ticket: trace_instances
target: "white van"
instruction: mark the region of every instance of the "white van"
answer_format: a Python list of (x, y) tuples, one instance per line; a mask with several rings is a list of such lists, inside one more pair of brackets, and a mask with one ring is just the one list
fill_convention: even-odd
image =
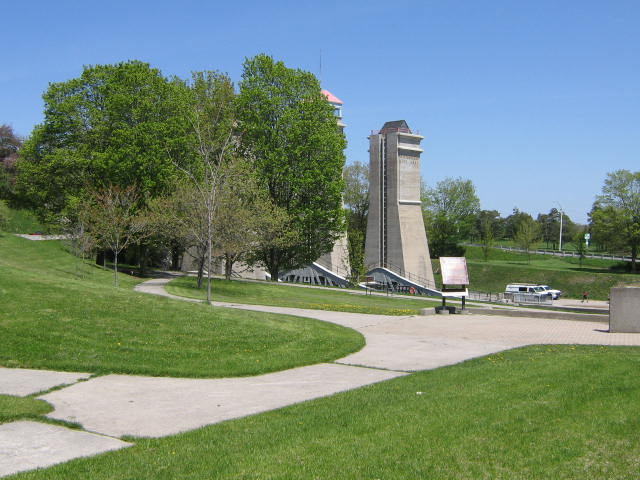
[(551, 297), (554, 296), (543, 287), (538, 285), (530, 284), (510, 284), (506, 286), (505, 293), (509, 293), (512, 294), (516, 293), (527, 294), (531, 294), (543, 297), (547, 296)]

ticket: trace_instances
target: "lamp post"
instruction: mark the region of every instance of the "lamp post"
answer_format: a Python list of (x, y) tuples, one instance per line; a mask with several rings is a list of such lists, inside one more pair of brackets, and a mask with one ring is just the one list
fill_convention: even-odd
[(559, 250), (562, 251), (562, 240), (563, 220), (563, 213), (564, 213), (561, 205), (556, 200), (556, 202), (560, 208), (559, 213), (560, 211), (560, 221), (559, 240)]

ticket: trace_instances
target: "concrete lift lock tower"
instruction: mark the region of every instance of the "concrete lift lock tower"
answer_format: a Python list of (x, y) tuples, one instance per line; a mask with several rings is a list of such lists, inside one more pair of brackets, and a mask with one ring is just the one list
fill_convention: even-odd
[(420, 156), (423, 151), (420, 147), (423, 136), (412, 132), (404, 120), (386, 122), (381, 130), (370, 135), (370, 168), (369, 191), (370, 199), (365, 250), (365, 262), (369, 269), (384, 268), (412, 281), (433, 289), (435, 285), (421, 206), (421, 191)]

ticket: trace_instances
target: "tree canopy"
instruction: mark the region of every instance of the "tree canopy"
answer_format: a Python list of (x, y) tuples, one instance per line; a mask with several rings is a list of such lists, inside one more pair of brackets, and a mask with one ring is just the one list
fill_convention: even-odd
[(15, 166), (18, 156), (18, 152), (22, 145), (22, 138), (15, 134), (11, 126), (4, 124), (0, 124), (0, 199), (10, 199), (13, 192), (15, 181)]
[(611, 248), (624, 248), (630, 250), (632, 259), (632, 271), (638, 271), (636, 262), (640, 243), (640, 171), (636, 172), (625, 170), (618, 170), (607, 174), (602, 190), (602, 194), (597, 197), (590, 214), (591, 228), (597, 242), (607, 245)]
[(343, 176), (345, 181), (344, 202), (346, 210), (348, 251), (351, 279), (355, 284), (366, 273), (365, 262), (365, 244), (369, 203), (369, 166), (357, 161), (345, 167)]
[(275, 205), (285, 210), (290, 219), (288, 229), (298, 234), (299, 241), (286, 248), (274, 246), (261, 250), (257, 256), (276, 280), (280, 271), (306, 265), (332, 249), (334, 242), (344, 230), (344, 217), (342, 201), (345, 138), (338, 128), (331, 106), (321, 91), (319, 82), (312, 73), (289, 68), (264, 53), (245, 61), (238, 99), (238, 112), (243, 145), (246, 156), (252, 160), (258, 173), (258, 177)]
[(64, 82), (51, 84), (43, 96), (45, 104), (44, 122), (36, 127), (23, 147), (18, 165), (18, 187), (22, 196), (42, 213), (59, 213), (87, 188), (95, 188), (113, 184), (124, 188), (133, 185), (141, 192), (141, 200), (164, 192), (175, 178), (175, 169), (170, 158), (186, 156), (184, 118), (180, 113), (183, 104), (185, 83), (167, 80), (159, 71), (140, 61), (131, 61), (111, 65), (101, 65), (85, 67), (80, 77)]
[(423, 183), (422, 196), (422, 206), (431, 254), (434, 258), (450, 255), (461, 255), (464, 251), (456, 244), (469, 236), (475, 223), (476, 215), (480, 210), (480, 202), (478, 198), (472, 181), (459, 178), (447, 178), (436, 184), (435, 188), (430, 188)]

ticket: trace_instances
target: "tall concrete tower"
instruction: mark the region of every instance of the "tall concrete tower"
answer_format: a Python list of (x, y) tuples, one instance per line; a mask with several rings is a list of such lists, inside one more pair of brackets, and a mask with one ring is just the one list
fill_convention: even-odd
[(428, 245), (421, 208), (420, 187), (420, 156), (423, 151), (420, 147), (420, 143), (424, 137), (413, 133), (404, 120), (386, 122), (379, 132), (372, 132), (370, 138), (370, 170), (369, 191), (370, 199), (365, 250), (365, 262), (369, 269), (380, 267), (386, 268), (403, 277), (426, 286), (434, 286), (434, 280)]

